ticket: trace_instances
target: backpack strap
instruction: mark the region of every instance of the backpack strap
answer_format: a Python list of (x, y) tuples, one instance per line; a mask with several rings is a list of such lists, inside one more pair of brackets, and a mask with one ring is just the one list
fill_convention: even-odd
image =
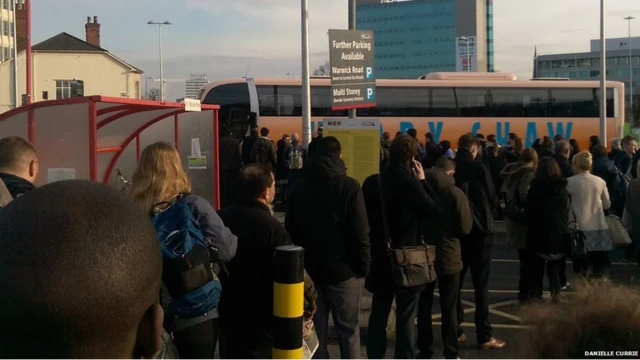
[(179, 193), (173, 196), (169, 199), (168, 200), (159, 202), (154, 204), (148, 212), (149, 216), (154, 216), (160, 213), (172, 205), (181, 200), (187, 197), (191, 193), (184, 192), (183, 193)]

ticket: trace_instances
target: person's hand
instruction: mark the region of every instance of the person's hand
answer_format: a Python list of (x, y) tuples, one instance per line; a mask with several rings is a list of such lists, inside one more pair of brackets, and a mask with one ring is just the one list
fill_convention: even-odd
[(309, 320), (312, 319), (316, 312), (316, 309), (312, 309), (314, 310), (305, 310), (303, 315), (305, 320)]
[(413, 160), (413, 167), (415, 174), (415, 178), (420, 181), (425, 180), (425, 173), (423, 168), (420, 162)]

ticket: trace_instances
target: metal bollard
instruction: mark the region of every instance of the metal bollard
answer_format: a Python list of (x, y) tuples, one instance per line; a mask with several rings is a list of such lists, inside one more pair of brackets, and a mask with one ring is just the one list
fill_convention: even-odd
[(274, 298), (273, 313), (274, 317), (273, 340), (273, 350), (272, 354), (274, 359), (303, 359), (302, 334), (304, 303), (304, 248), (296, 246), (282, 246), (276, 248), (274, 256)]

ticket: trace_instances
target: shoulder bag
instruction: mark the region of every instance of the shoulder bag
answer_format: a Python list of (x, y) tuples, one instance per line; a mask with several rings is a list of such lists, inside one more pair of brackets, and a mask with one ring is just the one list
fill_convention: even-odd
[(614, 246), (619, 247), (623, 247), (628, 245), (632, 243), (632, 240), (627, 230), (623, 224), (620, 218), (612, 214), (605, 217), (609, 229), (610, 235), (613, 241)]
[(574, 260), (579, 259), (584, 259), (588, 257), (588, 251), (586, 245), (586, 237), (583, 231), (580, 230), (575, 212), (573, 208), (571, 196), (569, 193), (569, 206), (571, 210), (573, 216), (573, 220), (569, 222), (568, 226), (568, 230), (567, 237), (571, 251), (571, 258)]
[(386, 214), (386, 204), (384, 197), (382, 183), (382, 176), (378, 175), (378, 186), (383, 227), (383, 233), (391, 266), (392, 277), (394, 285), (400, 288), (404, 288), (422, 285), (436, 281), (436, 274), (434, 266), (434, 262), (436, 257), (436, 247), (425, 244), (423, 239), (421, 239), (422, 245), (418, 246), (406, 246), (395, 249), (393, 248), (390, 234), (388, 220)]
[(519, 186), (522, 179), (520, 178), (515, 185), (516, 186), (515, 195), (511, 200), (507, 202), (504, 212), (504, 216), (509, 219), (519, 224), (527, 225), (527, 219), (525, 215), (524, 207), (520, 200)]

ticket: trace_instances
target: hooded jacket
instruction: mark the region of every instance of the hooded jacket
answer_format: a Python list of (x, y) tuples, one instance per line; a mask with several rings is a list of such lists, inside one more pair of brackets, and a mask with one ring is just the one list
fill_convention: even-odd
[(305, 267), (314, 283), (318, 285), (335, 284), (353, 278), (363, 278), (369, 273), (370, 259), (369, 226), (362, 191), (358, 182), (354, 179), (346, 175), (345, 163), (338, 157), (317, 153), (309, 157), (303, 168), (303, 176), (296, 181), (289, 194), (289, 205), (286, 212), (285, 226), (291, 236), (293, 243), (305, 248)]
[(35, 189), (35, 185), (27, 180), (17, 176), (11, 174), (5, 173), (0, 173), (0, 180), (2, 180), (9, 191), (9, 192), (14, 199), (34, 189)]
[(555, 179), (557, 180), (537, 181), (533, 181), (526, 198), (525, 207), (525, 213), (528, 225), (526, 244), (526, 249), (539, 254), (560, 254), (569, 252), (566, 234), (568, 229), (569, 211), (569, 196), (566, 179)]
[(437, 272), (444, 275), (451, 275), (460, 272), (463, 268), (461, 253), (460, 239), (470, 233), (473, 221), (468, 200), (463, 191), (455, 186), (455, 181), (453, 177), (440, 170), (429, 170), (426, 175), (426, 180), (435, 192), (442, 208), (442, 215), (438, 221), (431, 218), (426, 218), (424, 224), (425, 241), (429, 244), (436, 246), (436, 260), (435, 264)]
[[(526, 201), (527, 194), (530, 188), (534, 175), (534, 171), (533, 166), (520, 161), (509, 165), (500, 173), (504, 179), (503, 190), (506, 194), (506, 202), (517, 201), (520, 206), (524, 206)], [(520, 224), (510, 219), (506, 219), (507, 240), (510, 247), (520, 250), (526, 249), (526, 238), (527, 228), (526, 224)]]

